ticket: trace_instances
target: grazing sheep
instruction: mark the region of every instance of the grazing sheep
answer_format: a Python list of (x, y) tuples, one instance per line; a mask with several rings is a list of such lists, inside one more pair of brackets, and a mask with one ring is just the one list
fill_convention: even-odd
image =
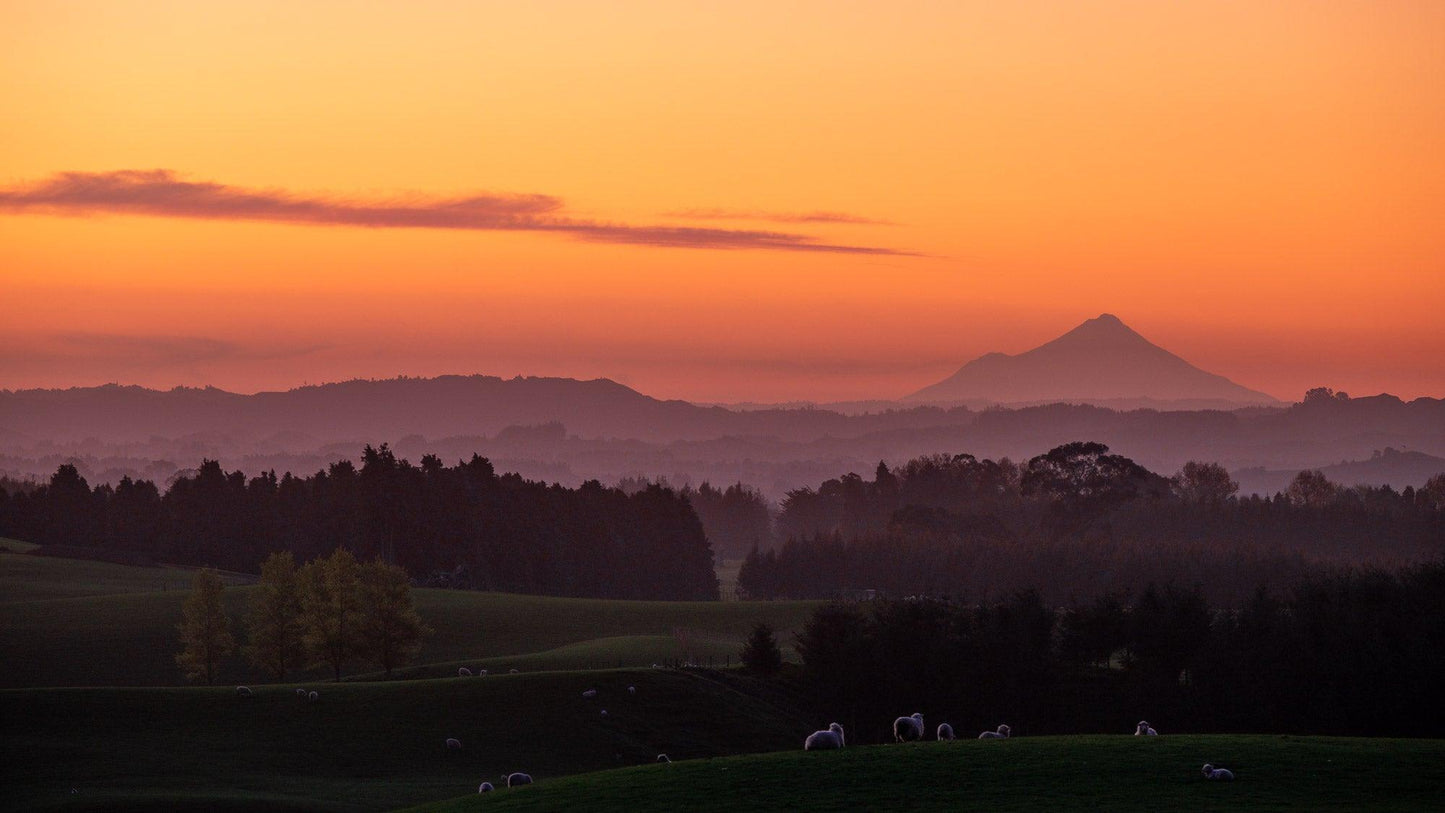
[(519, 772), (515, 772), (503, 776), (507, 786), (509, 788), (532, 784), (533, 780), (529, 774)]
[(235, 692), (238, 697), (247, 698), (253, 697), (253, 692), (247, 686), (236, 686)]
[(943, 723), (938, 726), (936, 734), (938, 741), (950, 741), (955, 740), (955, 734), (950, 724)]
[(662, 753), (657, 755), (656, 761), (659, 763), (670, 763), (671, 761), (669, 757), (666, 753)]
[(893, 726), (896, 741), (900, 742), (921, 740), (925, 729), (922, 713), (915, 713), (908, 717), (900, 717), (895, 720)]
[(608, 717), (608, 712), (605, 708), (600, 711), (600, 716), (604, 718)]
[(589, 689), (582, 692), (582, 696), (589, 699), (593, 698), (597, 696), (597, 691), (594, 687), (593, 689)]
[(314, 702), (318, 700), (319, 696), (318, 692), (313, 690), (308, 693), (307, 697), (309, 702)]
[(494, 787), (492, 783), (484, 781), (480, 784), (478, 789), (478, 793), (484, 793), (493, 791)]
[(1220, 768), (1214, 768), (1211, 764), (1205, 763), (1202, 768), (1202, 773), (1205, 779), (1219, 781), (1233, 781), (1235, 777), (1231, 770)]
[(519, 670), (515, 668), (513, 668), (509, 670), (509, 674), (517, 674)]
[(297, 688), (295, 691), (296, 696), (301, 699), (305, 699), (307, 696), (307, 691), (302, 688)]
[(977, 739), (1004, 739), (1009, 738), (1011, 731), (1010, 727), (1005, 724), (1001, 724), (996, 731), (988, 731), (982, 732)]
[(479, 669), (476, 676), (485, 676), (488, 674), (488, 670), (484, 669)]
[(471, 670), (464, 666), (459, 668), (457, 673), (458, 677), (463, 677), (472, 676)]
[(1135, 736), (1157, 736), (1158, 732), (1145, 721), (1140, 721), (1136, 727)]
[(450, 750), (458, 750), (462, 748), (462, 744), (458, 739), (452, 738), (447, 738), (445, 742), (446, 748)]
[(830, 724), (829, 729), (816, 731), (811, 734), (805, 739), (804, 751), (816, 750), (834, 750), (843, 748), (845, 744), (844, 730), (840, 724), (835, 722)]
[(627, 688), (628, 693), (631, 695), (636, 695), (636, 689), (635, 685), (629, 685)]

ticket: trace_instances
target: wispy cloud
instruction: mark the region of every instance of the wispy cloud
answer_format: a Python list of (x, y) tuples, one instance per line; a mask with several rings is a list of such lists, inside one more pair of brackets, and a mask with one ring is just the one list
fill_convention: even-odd
[(738, 220), (761, 221), (784, 223), (831, 223), (873, 225), (896, 225), (890, 221), (837, 212), (821, 211), (798, 213), (786, 213), (708, 208), (697, 208), (665, 212), (664, 216), (692, 219), (711, 220)]
[(63, 172), (34, 183), (0, 187), (0, 212), (34, 212), (79, 215), (114, 214), (374, 228), (416, 228), (548, 232), (591, 242), (699, 249), (751, 249), (881, 255), (913, 255), (907, 251), (883, 247), (823, 243), (808, 235), (777, 231), (637, 225), (594, 221), (566, 216), (561, 199), (542, 194), (482, 194), (456, 198), (414, 197), (383, 200), (365, 200), (305, 195), (278, 189), (255, 189), (187, 179), (169, 169), (100, 172)]

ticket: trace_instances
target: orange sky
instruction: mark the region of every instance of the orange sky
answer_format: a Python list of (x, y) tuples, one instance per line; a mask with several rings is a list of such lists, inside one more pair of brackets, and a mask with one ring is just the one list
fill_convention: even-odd
[(1202, 367), (1286, 399), (1321, 384), (1358, 394), (1445, 395), (1445, 2), (1417, 2), (701, 3), (11, 2), (0, 16), (0, 387), (211, 384), (243, 392), (350, 378), (473, 372), (614, 378), (655, 396), (724, 401), (896, 397), (933, 382), (985, 351), (1021, 352), (1105, 311)]

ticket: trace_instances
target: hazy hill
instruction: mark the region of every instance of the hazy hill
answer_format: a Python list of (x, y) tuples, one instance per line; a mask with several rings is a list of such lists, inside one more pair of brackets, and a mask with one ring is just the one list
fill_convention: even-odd
[(1147, 340), (1111, 314), (1104, 314), (1039, 347), (1017, 355), (990, 353), (968, 363), (951, 377), (905, 397), (906, 401), (943, 403), (985, 400), (1003, 404), (1062, 402), (1100, 403), (1143, 398), (1157, 402), (1190, 402), (1190, 406), (1215, 408), (1278, 403), (1274, 398), (1202, 370)]
[(767, 409), (745, 412), (652, 398), (608, 379), (512, 378), (475, 375), (352, 381), (246, 395), (210, 388), (178, 388), (166, 391), (118, 385), (60, 390), (0, 391), (0, 440), (77, 440), (92, 437), (114, 442), (213, 433), (272, 439), (305, 436), (320, 441), (390, 439), (416, 434), (434, 437), (495, 434), (510, 426), (563, 423), (570, 432), (585, 437), (613, 437), (655, 441), (714, 438), (729, 435), (772, 436), (792, 440), (807, 440), (824, 436), (965, 422), (970, 419), (967, 409), (899, 411), (852, 417), (816, 409)]
[[(1368, 459), (1341, 462), (1317, 467), (1330, 481), (1344, 486), (1365, 485), (1389, 485), (1398, 490), (1411, 486), (1418, 488), (1435, 475), (1445, 473), (1445, 458), (1416, 451), (1402, 451), (1387, 447), (1383, 450), (1378, 450)], [(1298, 469), (1267, 469), (1260, 466), (1232, 472), (1233, 476), (1240, 484), (1241, 492), (1268, 495), (1285, 491), (1298, 473)]]

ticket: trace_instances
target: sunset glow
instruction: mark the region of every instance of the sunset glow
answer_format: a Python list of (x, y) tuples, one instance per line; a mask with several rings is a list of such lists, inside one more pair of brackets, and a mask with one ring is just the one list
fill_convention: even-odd
[(1022, 352), (1104, 311), (1202, 368), (1290, 401), (1317, 385), (1358, 394), (1445, 395), (1445, 3), (1426, 2), (696, 3), (291, 2), (5, 3), (0, 14), (0, 388), (211, 385), (244, 393), (360, 377), (467, 373), (609, 377), (654, 396), (724, 402), (896, 398), (938, 380), (985, 351)]

